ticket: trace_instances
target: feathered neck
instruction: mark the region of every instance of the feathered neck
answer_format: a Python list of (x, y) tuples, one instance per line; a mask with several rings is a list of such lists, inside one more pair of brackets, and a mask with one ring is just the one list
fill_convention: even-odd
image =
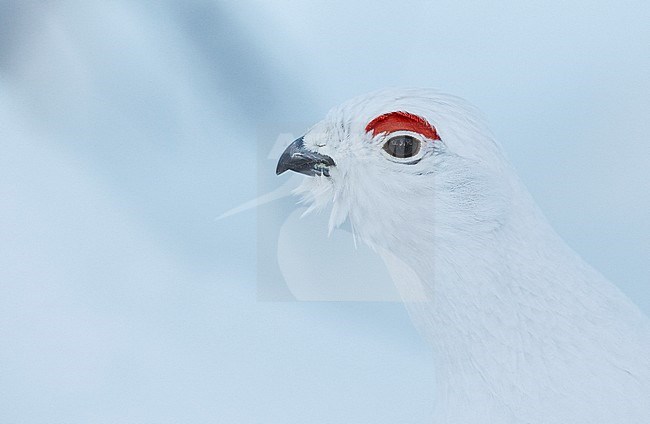
[[(514, 187), (516, 202), (510, 205), (508, 217), (498, 219), (498, 224), (478, 221), (472, 230), (460, 231), (454, 223), (437, 215), (446, 212), (439, 201), (438, 213), (433, 215), (433, 231), (421, 238), (392, 239), (393, 246), (379, 247), (379, 253), (398, 256), (400, 269), (392, 271), (393, 277), (400, 281), (400, 275), (411, 275), (406, 286), (399, 287), (410, 300), (415, 291), (424, 291), (426, 300), (405, 302), (414, 323), (433, 347), (438, 375), (439, 423), (615, 422), (621, 415), (597, 403), (602, 395), (638, 409), (641, 403), (620, 394), (640, 392), (633, 379), (625, 380), (623, 372), (628, 341), (624, 340), (631, 322), (638, 328), (644, 317), (618, 290), (579, 258), (551, 228), (523, 187)], [(611, 378), (603, 379), (602, 372), (611, 373)], [(611, 388), (612, 380), (622, 387)], [(631, 353), (642, 359), (643, 353)]]

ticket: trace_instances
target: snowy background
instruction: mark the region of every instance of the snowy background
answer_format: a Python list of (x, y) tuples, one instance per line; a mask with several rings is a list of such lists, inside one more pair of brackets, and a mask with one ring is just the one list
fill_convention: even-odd
[(570, 244), (650, 314), (650, 77), (650, 2), (534, 2), (410, 1), (381, 6), (374, 2), (325, 1), (181, 2), (0, 0), (0, 423), (427, 423), (431, 414), (433, 371), (430, 355), (399, 304), (387, 302), (257, 302), (256, 252), (258, 232), (254, 210), (216, 222), (219, 214), (258, 195), (259, 151), (268, 152), (279, 134), (260, 130), (285, 125), (296, 133), (322, 117), (328, 108), (357, 94), (388, 86), (429, 86), (464, 97), (483, 110), (493, 130), (545, 213)]

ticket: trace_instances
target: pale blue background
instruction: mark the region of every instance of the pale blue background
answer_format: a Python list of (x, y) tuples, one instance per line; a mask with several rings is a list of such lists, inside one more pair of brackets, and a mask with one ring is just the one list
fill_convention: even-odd
[(650, 122), (650, 7), (648, 1), (576, 2), (520, 2), (422, 1), (393, 3), (333, 1), (180, 2), (0, 0), (0, 423), (426, 423), (431, 414), (433, 369), (429, 352), (412, 327), (402, 306), (392, 303), (256, 302), (256, 224), (254, 211), (215, 222), (214, 217), (257, 195), (257, 148), (268, 149), (278, 134), (260, 134), (258, 130), (278, 122), (316, 122), (328, 108), (354, 95), (391, 85), (430, 86), (465, 97), (482, 109), (515, 166), (557, 229), (576, 250), (616, 283), (648, 313), (650, 309)]

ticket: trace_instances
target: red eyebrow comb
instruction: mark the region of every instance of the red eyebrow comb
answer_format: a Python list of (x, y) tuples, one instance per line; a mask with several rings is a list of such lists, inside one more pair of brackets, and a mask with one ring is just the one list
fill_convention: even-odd
[(395, 111), (378, 116), (368, 123), (365, 129), (368, 132), (372, 132), (373, 136), (382, 133), (390, 133), (401, 130), (415, 132), (433, 140), (441, 140), (435, 128), (431, 125), (422, 117), (402, 111)]

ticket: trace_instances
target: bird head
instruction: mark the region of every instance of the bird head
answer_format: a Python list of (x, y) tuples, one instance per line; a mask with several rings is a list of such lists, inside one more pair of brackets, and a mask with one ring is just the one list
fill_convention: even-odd
[(330, 231), (348, 218), (354, 231), (371, 246), (399, 250), (406, 243), (416, 248), (425, 248), (422, 244), (435, 243), (438, 235), (449, 242), (453, 237), (471, 233), (478, 237), (499, 227), (505, 219), (511, 190), (507, 163), (475, 109), (460, 99), (431, 90), (413, 89), (395, 89), (376, 92), (355, 98), (331, 110), (322, 121), (316, 124), (287, 148), (279, 159), (276, 174), (290, 170), (309, 176), (297, 190), (313, 211), (331, 204)]

